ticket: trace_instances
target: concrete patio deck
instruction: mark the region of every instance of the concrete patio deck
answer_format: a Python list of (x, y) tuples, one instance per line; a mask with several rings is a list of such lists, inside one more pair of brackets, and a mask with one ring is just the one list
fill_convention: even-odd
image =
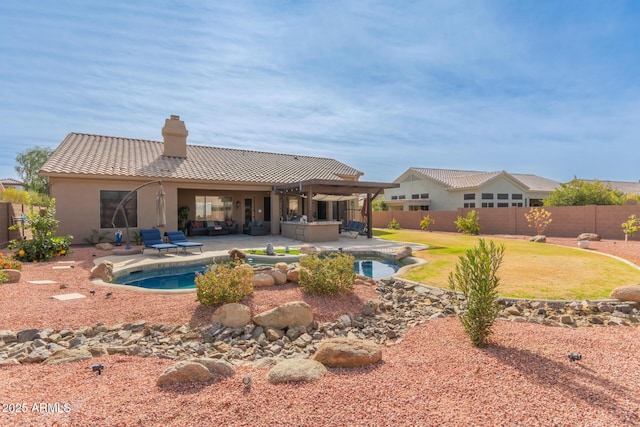
[[(104, 261), (111, 261), (114, 265), (114, 271), (118, 271), (142, 268), (151, 268), (161, 264), (177, 265), (195, 263), (199, 261), (210, 261), (213, 257), (228, 256), (228, 249), (235, 248), (246, 251), (252, 249), (264, 250), (269, 242), (275, 249), (288, 247), (292, 249), (298, 249), (306, 243), (277, 235), (259, 236), (253, 236), (242, 234), (217, 236), (197, 236), (187, 237), (191, 241), (203, 243), (202, 253), (196, 248), (191, 248), (185, 255), (180, 249), (179, 253), (162, 251), (159, 255), (156, 250), (146, 249), (143, 254), (121, 255), (112, 255), (95, 259), (96, 265)], [(336, 251), (340, 248), (347, 252), (356, 254), (360, 253), (364, 254), (377, 253), (385, 255), (393, 255), (399, 247), (410, 246), (415, 251), (426, 249), (425, 245), (410, 243), (397, 242), (376, 238), (369, 239), (364, 236), (355, 237), (347, 235), (340, 235), (338, 241), (313, 244), (316, 248)], [(287, 257), (282, 257), (284, 261), (288, 261)], [(142, 249), (142, 246), (132, 247)]]

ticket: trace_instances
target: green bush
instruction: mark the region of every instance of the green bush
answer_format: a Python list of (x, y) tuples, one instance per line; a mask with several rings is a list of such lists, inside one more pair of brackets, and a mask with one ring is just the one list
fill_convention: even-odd
[(463, 310), (459, 317), (465, 332), (475, 346), (481, 347), (485, 345), (489, 335), (492, 333), (491, 328), (498, 315), (500, 308), (497, 301), (499, 280), (496, 273), (502, 261), (504, 253), (504, 245), (496, 246), (492, 240), (487, 247), (484, 239), (480, 239), (478, 246), (466, 251), (466, 257), (460, 257), (454, 271), (449, 274), (448, 280), (451, 289), (464, 295), (464, 301), (456, 300), (459, 307)]
[(9, 279), (7, 274), (1, 271), (0, 272), (0, 284), (2, 284), (8, 282)]
[(434, 220), (429, 216), (431, 215), (425, 215), (420, 222), (420, 226), (422, 230), (427, 231), (429, 230), (430, 225), (435, 224), (435, 220)]
[(387, 227), (388, 229), (399, 230), (401, 229), (399, 222), (394, 218), (392, 218), (392, 219), (388, 225)]
[(254, 290), (253, 283), (253, 268), (247, 264), (242, 264), (235, 267), (232, 263), (214, 264), (203, 274), (197, 274), (195, 280), (197, 295), (197, 300), (202, 304), (208, 306), (237, 302), (248, 296), (252, 295)]
[(22, 262), (21, 262), (17, 260), (11, 255), (4, 255), (0, 252), (0, 271), (6, 269), (11, 269), (15, 270), (22, 271)]
[(456, 227), (458, 232), (465, 234), (474, 235), (478, 235), (480, 232), (479, 220), (479, 216), (475, 210), (469, 212), (465, 218), (458, 216), (455, 222)]
[(299, 284), (305, 292), (335, 296), (335, 295), (352, 293), (356, 275), (353, 266), (355, 260), (354, 256), (347, 254), (338, 254), (335, 253), (322, 257), (315, 255), (307, 255), (301, 258), (300, 262), (301, 268), (299, 276)]
[[(23, 228), (32, 230), (32, 239), (27, 240), (21, 239), (13, 239), (9, 245), (9, 249), (16, 249), (15, 256), (16, 259), (23, 262), (44, 261), (56, 256), (62, 256), (70, 253), (70, 243), (73, 236), (56, 236), (59, 221), (55, 219), (55, 199), (51, 199), (47, 208), (36, 212), (32, 204), (30, 204), (30, 212), (25, 214), (27, 220)], [(14, 225), (9, 229), (17, 229), (23, 225)]]

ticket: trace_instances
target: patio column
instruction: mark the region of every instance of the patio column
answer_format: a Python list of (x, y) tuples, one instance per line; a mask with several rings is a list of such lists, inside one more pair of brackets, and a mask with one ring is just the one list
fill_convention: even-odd
[(271, 235), (280, 235), (280, 219), (283, 215), (281, 211), (281, 201), (280, 197), (277, 193), (272, 191), (271, 194)]

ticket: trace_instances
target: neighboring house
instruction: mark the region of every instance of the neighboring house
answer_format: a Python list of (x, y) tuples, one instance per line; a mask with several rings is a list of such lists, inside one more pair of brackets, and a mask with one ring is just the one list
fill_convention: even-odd
[(421, 168), (411, 167), (393, 182), (399, 184), (399, 188), (385, 190), (384, 200), (390, 210), (402, 210), (406, 211), (419, 210), (455, 210), (459, 208), (525, 207), (532, 206), (541, 206), (544, 198), (560, 184), (555, 181), (534, 175), (508, 173), (504, 171), (490, 172)]
[(40, 174), (49, 178), (51, 196), (56, 199), (56, 216), (59, 221), (58, 233), (74, 235), (73, 243), (80, 243), (95, 230), (113, 233), (124, 226), (124, 215), (116, 215), (116, 229), (111, 224), (117, 205), (134, 189), (141, 186), (124, 205), (129, 228), (149, 228), (156, 224), (156, 181), (161, 180), (165, 195), (167, 231), (178, 228), (178, 209), (187, 207), (189, 220), (232, 220), (241, 225), (256, 221), (262, 222), (272, 234), (280, 234), (279, 220), (293, 216), (307, 215), (310, 220), (351, 220), (358, 211), (357, 198), (358, 193), (376, 194), (394, 184), (359, 182), (363, 173), (334, 159), (287, 154), (281, 154), (187, 144), (188, 130), (178, 116), (170, 116), (162, 130), (163, 141), (155, 141), (75, 133), (69, 134), (41, 168)]
[(6, 189), (10, 188), (14, 188), (18, 190), (24, 190), (24, 183), (15, 179), (11, 178), (6, 178), (4, 179), (0, 179), (0, 188)]

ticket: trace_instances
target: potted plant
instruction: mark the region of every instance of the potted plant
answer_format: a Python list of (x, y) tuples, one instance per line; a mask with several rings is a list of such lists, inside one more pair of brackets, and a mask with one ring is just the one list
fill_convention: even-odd
[(187, 226), (188, 216), (190, 209), (188, 206), (182, 206), (178, 208), (178, 229), (183, 231), (184, 232), (186, 236), (187, 230)]

